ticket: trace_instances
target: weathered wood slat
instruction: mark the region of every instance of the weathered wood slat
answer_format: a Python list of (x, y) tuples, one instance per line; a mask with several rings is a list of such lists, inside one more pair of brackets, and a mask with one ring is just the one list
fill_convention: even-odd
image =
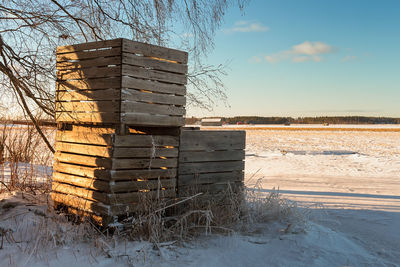
[(110, 213), (114, 216), (121, 215), (125, 215), (129, 213), (133, 213), (140, 209), (140, 203), (133, 203), (129, 204), (125, 204), (111, 205), (110, 208)]
[[(106, 205), (77, 197), (73, 196), (68, 196), (68, 198), (64, 197), (67, 195), (54, 192), (54, 196), (53, 198), (55, 203), (66, 205), (68, 209), (68, 211), (79, 216), (87, 216), (94, 220), (101, 225), (105, 226), (112, 222), (113, 216), (122, 215), (126, 215), (127, 213), (131, 213), (141, 209), (141, 206), (138, 206), (138, 203), (128, 204)], [(61, 201), (64, 199), (66, 201)]]
[(116, 194), (108, 194), (107, 197), (108, 197), (107, 204), (123, 204), (136, 203), (141, 201), (145, 198), (146, 199), (156, 199), (161, 198), (159, 199), (166, 198), (175, 197), (176, 195), (175, 189), (167, 189), (165, 190), (158, 190), (143, 192), (118, 193)]
[(164, 126), (183, 126), (185, 123), (185, 117), (170, 116), (152, 115), (148, 114), (128, 113), (122, 113), (121, 116), (121, 122), (126, 124), (139, 125), (147, 126), (151, 125)]
[(124, 39), (123, 38), (122, 45), (122, 51), (124, 52), (136, 54), (141, 54), (148, 57), (154, 57), (174, 61), (181, 63), (186, 64), (188, 60), (188, 53), (186, 52), (173, 49), (137, 42)]
[(111, 223), (115, 222), (114, 218), (113, 216), (97, 214), (93, 212), (83, 211), (66, 205), (62, 203), (54, 203), (57, 205), (65, 206), (64, 207), (68, 213), (77, 216), (75, 219), (76, 219), (80, 218), (81, 222), (85, 222), (89, 217), (92, 222), (94, 222), (98, 225), (103, 226), (107, 226)]
[(73, 112), (71, 113), (78, 112), (119, 112), (120, 108), (120, 102), (114, 101), (86, 101), (82, 102), (56, 102), (56, 112)]
[(185, 151), (218, 150), (226, 150), (245, 149), (245, 132), (243, 131), (183, 131), (181, 135), (180, 151)]
[(159, 169), (137, 170), (112, 170), (111, 172), (111, 176), (112, 180), (119, 181), (125, 180), (144, 179), (165, 178), (175, 178), (177, 174), (177, 169), (173, 168), (169, 168), (171, 169)]
[(245, 156), (245, 151), (243, 150), (227, 150), (225, 151), (182, 151), (179, 156), (179, 161), (183, 163), (186, 162), (197, 162), (218, 161), (231, 161), (244, 160)]
[(206, 162), (186, 163), (180, 164), (179, 169), (179, 174), (192, 174), (203, 173), (222, 172), (233, 171), (238, 170), (239, 171), (244, 169), (244, 162), (242, 161), (227, 161), (225, 162)]
[(115, 77), (111, 78), (101, 78), (95, 79), (79, 80), (61, 81), (57, 81), (57, 90), (62, 90), (60, 91), (69, 90), (84, 90), (105, 89), (115, 88), (117, 89), (121, 88), (121, 77)]
[(97, 179), (94, 178), (82, 177), (69, 174), (60, 173), (58, 172), (54, 172), (53, 175), (53, 181), (77, 186), (94, 190), (96, 191), (107, 192), (109, 193), (111, 189), (110, 182)]
[(119, 66), (112, 66), (110, 67), (101, 67), (93, 68), (79, 69), (75, 69), (59, 71), (57, 73), (57, 78), (59, 81), (72, 80), (81, 80), (97, 78), (102, 78), (117, 77), (121, 76), (121, 67)]
[(179, 175), (179, 186), (191, 185), (202, 184), (219, 183), (234, 182), (238, 182), (243, 181), (244, 177), (244, 175), (243, 171), (231, 171), (231, 172), (209, 173), (191, 174), (183, 175)]
[(86, 50), (103, 48), (112, 47), (117, 47), (122, 45), (122, 40), (120, 37), (119, 39), (115, 39), (102, 41), (97, 41), (78, 44), (62, 46), (57, 47), (57, 54), (66, 53), (76, 52)]
[(123, 170), (112, 170), (104, 169), (100, 167), (95, 167), (76, 165), (67, 163), (59, 162), (55, 162), (53, 166), (54, 171), (60, 172), (64, 173), (78, 176), (94, 178), (103, 180), (107, 181), (110, 180), (119, 181), (128, 180), (143, 179), (166, 178), (172, 178), (176, 177), (177, 172), (175, 168), (161, 169), (149, 169), (139, 170), (135, 169)]
[(100, 57), (92, 59), (83, 60), (77, 61), (71, 61), (57, 62), (56, 66), (58, 70), (62, 70), (77, 69), (81, 68), (100, 67), (112, 65), (121, 65), (122, 58), (119, 54), (118, 56), (106, 57)]
[(115, 101), (120, 101), (120, 90), (118, 89), (106, 89), (102, 90), (87, 90), (65, 91), (57, 91), (56, 94), (56, 101), (100, 101), (104, 100)]
[(170, 105), (166, 105), (154, 104), (137, 102), (127, 101), (123, 101), (121, 104), (121, 113), (143, 113), (159, 115), (169, 115), (182, 116), (186, 114), (186, 111), (184, 107), (178, 107)]
[(152, 148), (134, 148), (130, 147), (128, 148), (116, 147), (114, 148), (113, 157), (116, 158), (140, 158), (161, 157), (177, 157), (178, 155), (178, 149), (176, 148), (162, 148), (158, 147)]
[(83, 177), (66, 174), (55, 172), (53, 175), (53, 181), (73, 185), (80, 187), (91, 189), (97, 191), (108, 193), (112, 193), (129, 192), (141, 190), (152, 190), (164, 188), (176, 188), (176, 178), (168, 178), (152, 180), (128, 181), (121, 181), (117, 182), (111, 181), (105, 181), (93, 178)]
[(84, 199), (105, 204), (126, 204), (138, 202), (144, 198), (174, 197), (176, 193), (175, 194), (175, 189), (156, 190), (152, 191), (142, 192), (116, 193), (105, 193), (83, 188), (78, 187), (71, 185), (54, 182), (52, 184), (52, 191), (55, 192), (76, 196)]
[(109, 206), (93, 201), (92, 201), (72, 195), (67, 195), (62, 193), (52, 192), (51, 195), (53, 201), (55, 202), (62, 203), (66, 205), (70, 206), (76, 209), (99, 214), (104, 215), (111, 215), (110, 208)]
[(202, 137), (221, 138), (245, 138), (245, 131), (237, 131), (211, 130), (186, 130), (182, 132), (182, 134), (185, 138), (186, 136), (190, 137), (194, 136), (195, 137)]
[(61, 152), (67, 152), (86, 155), (92, 156), (107, 157), (111, 157), (113, 156), (113, 152), (111, 147), (100, 146), (90, 145), (80, 144), (70, 143), (56, 142), (55, 147), (56, 151)]
[(111, 179), (111, 171), (97, 167), (88, 167), (71, 164), (58, 162), (55, 162), (53, 166), (53, 170), (55, 171), (78, 176), (94, 178), (104, 180), (106, 181)]
[(108, 195), (105, 193), (88, 189), (82, 188), (75, 186), (56, 182), (52, 182), (52, 191), (75, 196), (89, 200), (97, 202), (100, 202), (104, 204), (108, 204), (110, 203)]
[(115, 132), (116, 131), (114, 126), (94, 125), (82, 125), (72, 124), (72, 132), (75, 132), (80, 135), (90, 134), (91, 135), (114, 134)]
[(127, 76), (123, 76), (125, 77), (122, 77), (122, 83), (121, 87), (124, 88), (128, 88), (144, 90), (148, 91), (161, 93), (174, 94), (184, 96), (186, 93), (186, 88), (184, 85), (180, 85), (170, 84), (154, 81), (139, 79)]
[(158, 94), (149, 92), (143, 92), (136, 90), (123, 88), (121, 92), (121, 99), (129, 101), (135, 101), (148, 102), (161, 104), (180, 105), (182, 105), (181, 106), (186, 104), (186, 98), (183, 96), (178, 96), (162, 94)]
[(178, 146), (179, 144), (179, 137), (174, 136), (162, 135), (124, 135), (126, 136), (119, 135), (115, 135), (114, 146), (117, 147), (145, 147), (168, 146)]
[(122, 58), (122, 64), (126, 64), (131, 65), (143, 67), (150, 68), (157, 70), (176, 73), (182, 74), (186, 74), (188, 69), (187, 65), (183, 64), (179, 64), (166, 61), (164, 61), (149, 57), (139, 56), (129, 53), (123, 53)]
[(56, 58), (57, 62), (60, 62), (74, 60), (82, 60), (101, 57), (116, 56), (121, 55), (121, 47), (114, 47), (110, 49), (97, 50), (93, 51), (80, 51), (68, 53), (62, 53), (57, 54)]
[(56, 141), (63, 142), (79, 143), (84, 144), (106, 145), (110, 146), (113, 144), (112, 139), (112, 135), (108, 134), (97, 134), (93, 132), (77, 131), (57, 131), (56, 137)]
[(121, 158), (117, 159), (113, 159), (112, 162), (112, 168), (113, 170), (124, 169), (146, 169), (150, 168), (171, 167), (177, 167), (178, 163), (178, 162), (177, 158), (173, 158), (161, 159), (157, 158), (151, 159), (124, 159)]
[(216, 194), (217, 193), (227, 193), (231, 192), (234, 193), (243, 188), (243, 183), (239, 182), (233, 182), (231, 183), (216, 183), (203, 185), (203, 184), (199, 185), (181, 186), (179, 188), (179, 192), (180, 196), (189, 194), (190, 195), (201, 192), (204, 193)]
[(131, 214), (138, 211), (142, 209), (141, 203), (140, 202), (138, 203), (120, 204), (118, 204), (110, 205), (110, 214), (112, 214), (112, 216), (123, 215)]
[(153, 80), (164, 82), (184, 85), (187, 83), (187, 79), (186, 75), (171, 73), (150, 69), (135, 66), (123, 64), (122, 67), (122, 75), (138, 78), (144, 79)]
[(176, 186), (176, 181), (178, 181), (174, 178), (171, 178), (167, 179), (162, 179), (138, 181), (129, 181), (115, 182), (111, 182), (110, 185), (111, 191), (116, 193), (121, 192), (136, 191), (145, 189), (150, 190), (152, 190), (164, 188), (175, 188)]
[(58, 122), (91, 123), (118, 123), (120, 120), (120, 113), (102, 112), (97, 113), (93, 112), (89, 113), (69, 112), (56, 112), (56, 121)]
[[(231, 210), (237, 208), (237, 203), (242, 202), (242, 194), (238, 192), (242, 191), (237, 189), (237, 192), (231, 192), (227, 190), (221, 192), (213, 193), (205, 193), (189, 201), (196, 203), (196, 207), (200, 207), (209, 208), (216, 210), (220, 209)], [(185, 190), (184, 192), (179, 193), (180, 197), (189, 197), (199, 193), (198, 191), (189, 191)], [(235, 198), (233, 203), (232, 198)]]
[(112, 168), (113, 164), (112, 159), (110, 158), (105, 158), (93, 156), (81, 155), (68, 153), (60, 152), (56, 152), (55, 155), (55, 160), (61, 162), (74, 164), (87, 166), (98, 167), (102, 167), (108, 169)]

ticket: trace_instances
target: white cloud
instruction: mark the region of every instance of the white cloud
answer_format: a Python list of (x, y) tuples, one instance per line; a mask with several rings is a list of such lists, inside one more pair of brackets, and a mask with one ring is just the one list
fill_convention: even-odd
[(236, 26), (240, 26), (248, 24), (248, 21), (243, 20), (235, 22), (234, 26), (235, 25)]
[(274, 54), (276, 55), (269, 55), (265, 56), (265, 60), (271, 63), (276, 63), (282, 60), (282, 56), (278, 54)]
[(314, 55), (325, 54), (333, 52), (333, 47), (327, 44), (320, 42), (312, 42), (306, 41), (302, 43), (294, 46), (293, 46), (291, 51), (293, 54), (310, 55)]
[(264, 57), (267, 62), (274, 63), (280, 62), (280, 61), (289, 59), (293, 62), (299, 63), (302, 62), (309, 62), (307, 61), (315, 62), (319, 62), (323, 61), (322, 55), (332, 53), (337, 50), (332, 46), (322, 42), (315, 42), (305, 41), (305, 42), (292, 46), (292, 48), (288, 50), (283, 51), (274, 54), (268, 55)]
[(344, 59), (343, 57), (341, 61), (344, 62), (353, 61), (358, 59), (358, 57), (353, 55), (352, 56), (348, 55), (349, 56), (345, 56)]
[(260, 23), (253, 23), (246, 21), (237, 21), (234, 26), (234, 27), (228, 29), (222, 30), (226, 33), (241, 32), (241, 33), (254, 32), (264, 32), (269, 30), (269, 27), (266, 26)]
[(292, 62), (298, 63), (310, 61), (317, 62), (321, 62), (322, 60), (322, 58), (318, 56), (296, 56), (292, 58)]
[(248, 60), (250, 61), (248, 62), (253, 63), (261, 63), (263, 59), (261, 56), (254, 56)]

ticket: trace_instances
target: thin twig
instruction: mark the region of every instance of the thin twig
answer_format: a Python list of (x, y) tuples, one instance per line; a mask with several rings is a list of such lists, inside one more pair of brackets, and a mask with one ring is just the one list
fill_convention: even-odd
[(0, 181), (0, 185), (1, 184), (11, 193), (12, 192), (8, 186), (2, 181)]
[(159, 209), (153, 212), (156, 213), (162, 211), (166, 209), (177, 205), (185, 202), (194, 198), (203, 194), (204, 193), (199, 193), (190, 197), (188, 197), (185, 199), (172, 204), (165, 207)]

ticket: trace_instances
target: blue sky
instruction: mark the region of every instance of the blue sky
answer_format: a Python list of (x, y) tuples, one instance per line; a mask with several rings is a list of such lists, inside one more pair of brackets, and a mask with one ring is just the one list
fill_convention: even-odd
[(208, 63), (218, 64), (230, 61), (228, 74), (224, 79), (227, 89), (229, 107), (221, 103), (210, 113), (188, 106), (188, 116), (227, 116), (246, 115), (269, 116), (318, 116), (351, 115), (374, 116), (393, 116), (400, 117), (400, 1), (381, 0), (372, 1), (349, 0), (345, 1), (311, 0), (287, 0), (273, 1), (251, 0), (243, 14), (236, 8), (229, 9), (223, 24), (215, 37), (215, 48), (208, 57)]

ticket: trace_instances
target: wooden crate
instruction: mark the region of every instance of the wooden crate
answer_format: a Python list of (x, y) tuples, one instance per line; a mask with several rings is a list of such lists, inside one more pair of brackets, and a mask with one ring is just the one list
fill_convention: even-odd
[(57, 54), (56, 120), (59, 122), (78, 123), (105, 123), (153, 126), (168, 126), (172, 127), (184, 125), (185, 106), (186, 102), (187, 62), (188, 56), (186, 52), (153, 45), (146, 44), (125, 39), (110, 40), (58, 47)]
[(118, 135), (116, 127), (104, 126), (89, 126), (71, 125), (69, 129), (65, 129), (57, 131), (55, 161), (53, 169), (52, 197), (56, 205), (63, 205), (81, 212), (85, 212), (104, 219), (102, 223), (110, 221), (110, 217), (120, 216), (134, 212), (143, 198), (172, 199), (176, 197), (176, 181), (178, 160), (179, 128), (148, 128), (142, 127), (130, 128), (127, 135)]
[(179, 156), (178, 183), (178, 191), (179, 197), (188, 196), (196, 192), (201, 192), (214, 195), (231, 189), (234, 191), (240, 190), (243, 186), (244, 177), (245, 137), (245, 131), (219, 131), (183, 130), (180, 137)]

